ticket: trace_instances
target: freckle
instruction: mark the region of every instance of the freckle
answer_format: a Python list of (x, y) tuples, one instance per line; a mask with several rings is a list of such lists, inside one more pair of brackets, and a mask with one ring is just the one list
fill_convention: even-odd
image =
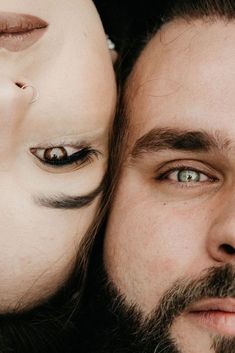
[(166, 203), (164, 201), (163, 206), (166, 206)]

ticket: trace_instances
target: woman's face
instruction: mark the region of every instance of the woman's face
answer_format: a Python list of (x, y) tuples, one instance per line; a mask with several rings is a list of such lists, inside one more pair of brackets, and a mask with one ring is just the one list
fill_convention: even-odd
[[(116, 96), (114, 75), (104, 33), (97, 13), (91, 0), (9, 0), (0, 0), (0, 30), (8, 32), (0, 35), (0, 183), (1, 187), (0, 212), (0, 312), (13, 309), (17, 304), (20, 308), (34, 305), (55, 292), (67, 278), (72, 269), (82, 239), (94, 219), (99, 200), (98, 194), (106, 168), (108, 134), (114, 110)], [(14, 14), (25, 14), (35, 16), (46, 22), (45, 29), (24, 33), (8, 33), (19, 26), (19, 17)], [(20, 88), (21, 84), (33, 85), (40, 95), (35, 103), (30, 102), (37, 91), (31, 87)], [(28, 22), (23, 16), (20, 21)]]

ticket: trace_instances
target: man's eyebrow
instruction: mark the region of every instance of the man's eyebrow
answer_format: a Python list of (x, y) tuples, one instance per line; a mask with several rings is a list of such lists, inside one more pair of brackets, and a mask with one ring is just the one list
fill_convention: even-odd
[(218, 131), (214, 133), (208, 133), (204, 131), (199, 131), (164, 128), (154, 128), (137, 140), (131, 152), (131, 157), (135, 159), (146, 153), (155, 152), (162, 150), (168, 149), (189, 152), (207, 152), (212, 149), (216, 149), (221, 150), (225, 149), (229, 147), (232, 142), (222, 137)]
[(90, 205), (98, 195), (102, 192), (104, 183), (103, 184), (103, 180), (98, 187), (87, 195), (79, 196), (69, 196), (62, 194), (61, 194), (54, 196), (49, 197), (43, 196), (39, 196), (33, 197), (35, 203), (39, 206), (56, 209), (80, 209)]

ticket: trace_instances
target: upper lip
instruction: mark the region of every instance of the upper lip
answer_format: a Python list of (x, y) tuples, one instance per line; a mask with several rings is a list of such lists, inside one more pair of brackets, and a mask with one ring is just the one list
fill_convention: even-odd
[(235, 298), (227, 297), (225, 298), (211, 298), (205, 299), (196, 303), (189, 307), (188, 311), (192, 313), (197, 312), (216, 311), (218, 311), (230, 313), (235, 313)]
[(48, 25), (48, 23), (40, 18), (32, 15), (25, 14), (21, 14), (4, 12), (0, 12), (0, 33), (1, 35), (9, 33), (10, 34), (14, 34), (31, 31), (37, 29), (46, 28)]

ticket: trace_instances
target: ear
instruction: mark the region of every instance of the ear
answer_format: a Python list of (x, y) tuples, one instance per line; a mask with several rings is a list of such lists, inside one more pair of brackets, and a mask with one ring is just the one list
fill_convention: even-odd
[(116, 50), (115, 49), (115, 45), (111, 39), (110, 39), (108, 35), (106, 35), (107, 41), (107, 43), (109, 50), (113, 65), (114, 63), (115, 65), (115, 63), (118, 58), (118, 54)]

